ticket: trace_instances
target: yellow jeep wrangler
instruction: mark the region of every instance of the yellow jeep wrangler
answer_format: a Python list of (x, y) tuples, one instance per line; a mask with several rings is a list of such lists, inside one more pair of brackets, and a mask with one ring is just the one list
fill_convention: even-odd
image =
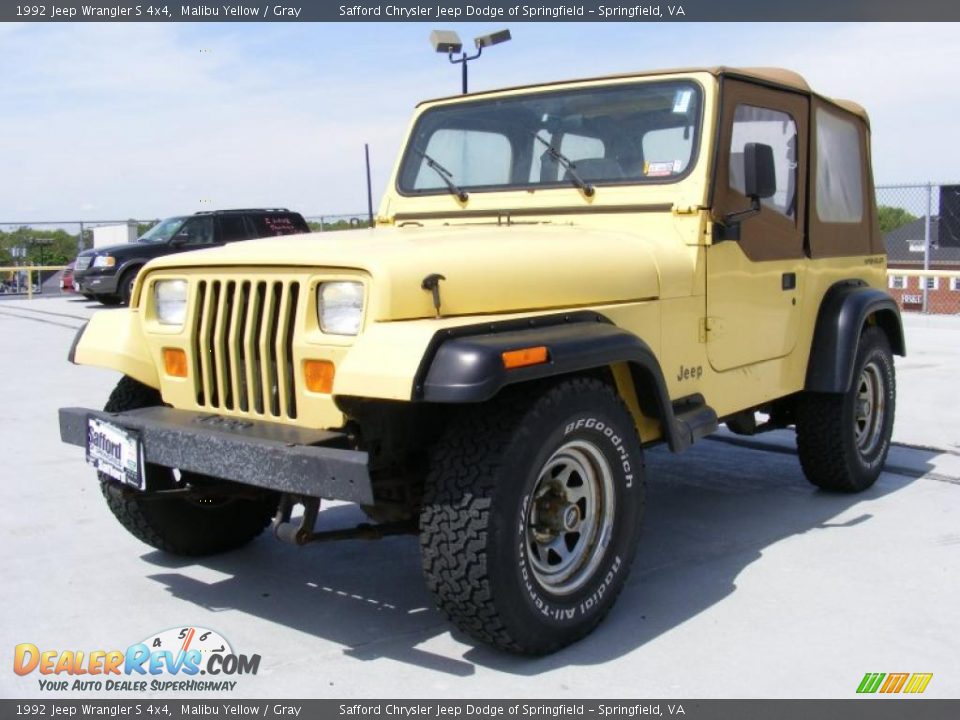
[[(874, 483), (888, 454), (895, 403), (894, 355), (906, 352), (898, 309), (884, 289), (886, 258), (876, 218), (867, 115), (859, 105), (814, 94), (801, 77), (786, 70), (720, 68), (645, 73), (499, 90), (426, 102), (418, 107), (373, 229), (245, 242), (151, 261), (138, 276), (129, 309), (97, 313), (74, 341), (70, 361), (115, 369), (124, 375), (102, 411), (71, 407), (59, 411), (62, 440), (85, 447), (111, 511), (135, 537), (166, 552), (199, 556), (241, 547), (272, 522), (277, 537), (295, 542), (419, 531), (425, 580), (438, 605), (458, 628), (494, 646), (522, 653), (549, 653), (586, 635), (611, 608), (632, 566), (644, 505), (644, 448), (661, 441), (678, 453), (725, 424), (745, 435), (795, 425), (801, 465), (810, 482), (829, 491), (858, 492)], [(359, 503), (376, 524), (320, 533), (313, 528), (322, 498)]]

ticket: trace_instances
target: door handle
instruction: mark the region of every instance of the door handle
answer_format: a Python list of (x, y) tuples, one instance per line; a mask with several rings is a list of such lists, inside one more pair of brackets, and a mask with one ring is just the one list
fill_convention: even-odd
[(786, 272), (782, 274), (781, 283), (781, 287), (784, 291), (796, 289), (796, 272)]

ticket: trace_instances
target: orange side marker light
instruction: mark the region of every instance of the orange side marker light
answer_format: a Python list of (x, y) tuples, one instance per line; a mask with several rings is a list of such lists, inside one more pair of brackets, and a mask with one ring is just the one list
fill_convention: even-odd
[(522, 349), (503, 352), (502, 357), (503, 364), (506, 369), (514, 369), (527, 366), (545, 363), (548, 359), (548, 352), (546, 346), (537, 346)]

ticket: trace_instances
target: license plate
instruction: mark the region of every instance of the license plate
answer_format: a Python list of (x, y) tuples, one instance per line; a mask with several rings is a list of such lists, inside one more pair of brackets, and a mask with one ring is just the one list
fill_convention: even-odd
[(143, 471), (143, 453), (142, 444), (138, 433), (95, 418), (89, 417), (88, 422), (86, 461), (99, 471), (118, 481), (141, 490), (145, 490)]

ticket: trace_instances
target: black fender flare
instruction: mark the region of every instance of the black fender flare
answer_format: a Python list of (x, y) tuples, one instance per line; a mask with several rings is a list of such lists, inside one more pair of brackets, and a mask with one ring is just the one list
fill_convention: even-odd
[(824, 296), (819, 309), (806, 374), (805, 391), (828, 393), (845, 393), (850, 386), (861, 333), (867, 319), (873, 316), (876, 323), (886, 333), (894, 355), (906, 356), (906, 349), (899, 308), (894, 299), (885, 291), (871, 287), (861, 280), (845, 280), (832, 285)]
[[(637, 399), (644, 414), (661, 419), (665, 439), (673, 450), (681, 450), (693, 442), (677, 423), (659, 362), (649, 345), (636, 335), (616, 326), (607, 318), (596, 312), (578, 312), (454, 328), (437, 333), (428, 347), (415, 380), (412, 400), (446, 404), (464, 404), (485, 402), (509, 385), (599, 368), (618, 363), (628, 363), (637, 389)], [(541, 346), (547, 347), (547, 362), (511, 369), (504, 368), (503, 352)]]
[(118, 267), (115, 275), (117, 279), (117, 289), (119, 293), (119, 282), (124, 273), (128, 271), (132, 268), (137, 268), (138, 273), (149, 260), (150, 259), (138, 258), (133, 258), (126, 261)]

